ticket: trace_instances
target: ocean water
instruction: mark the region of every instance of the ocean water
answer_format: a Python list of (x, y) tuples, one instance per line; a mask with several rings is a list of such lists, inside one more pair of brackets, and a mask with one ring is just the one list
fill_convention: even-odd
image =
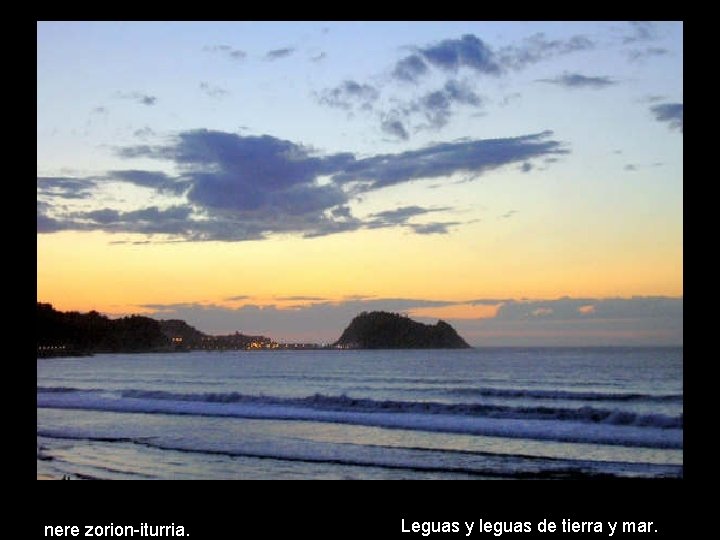
[(106, 354), (90, 357), (37, 359), (37, 473), (91, 479), (546, 479), (625, 477), (683, 477), (683, 348), (479, 348), (467, 350), (382, 351), (336, 350), (246, 352), (242, 351), (159, 354)]

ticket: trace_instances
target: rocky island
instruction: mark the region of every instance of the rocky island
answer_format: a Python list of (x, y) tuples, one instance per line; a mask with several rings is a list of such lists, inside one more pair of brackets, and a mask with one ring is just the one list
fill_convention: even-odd
[(417, 349), (470, 348), (466, 341), (458, 335), (454, 328), (440, 319), (435, 325), (429, 325), (417, 322), (403, 315), (380, 311), (364, 312), (354, 318), (334, 346), (338, 348), (369, 349)]

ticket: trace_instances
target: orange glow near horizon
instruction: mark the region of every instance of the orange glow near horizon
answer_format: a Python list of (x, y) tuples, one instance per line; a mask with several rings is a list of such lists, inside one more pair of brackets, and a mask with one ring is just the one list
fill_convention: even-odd
[[(237, 308), (245, 304), (272, 305), (286, 309), (314, 302), (290, 297), (315, 298), (338, 302), (355, 295), (377, 298), (399, 298), (462, 302), (477, 298), (503, 299), (614, 298), (637, 296), (659, 296), (682, 297), (682, 253), (664, 257), (665, 264), (658, 264), (659, 255), (639, 261), (624, 252), (598, 266), (582, 251), (555, 262), (519, 250), (497, 249), (491, 258), (488, 250), (466, 248), (482, 240), (463, 230), (454, 235), (420, 236), (396, 230), (362, 231), (313, 239), (279, 237), (261, 241), (233, 243), (211, 242), (204, 243), (110, 244), (119, 237), (103, 233), (67, 232), (37, 236), (37, 299), (62, 310), (97, 311), (105, 313), (150, 313), (143, 305), (193, 303)], [(493, 307), (460, 305), (441, 308), (417, 308), (413, 315), (447, 318), (485, 318), (494, 316)], [(229, 300), (240, 295), (249, 299)]]

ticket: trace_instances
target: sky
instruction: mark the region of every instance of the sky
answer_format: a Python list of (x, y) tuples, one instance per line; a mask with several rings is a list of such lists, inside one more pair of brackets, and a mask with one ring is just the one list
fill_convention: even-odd
[(111, 317), (140, 314), (160, 319), (181, 318), (208, 334), (262, 334), (282, 342), (333, 342), (358, 312), (378, 310), (401, 312), (425, 323), (447, 320), (473, 346), (679, 345), (683, 337), (683, 23), (676, 22), (37, 22), (37, 298), (61, 310), (98, 311)]

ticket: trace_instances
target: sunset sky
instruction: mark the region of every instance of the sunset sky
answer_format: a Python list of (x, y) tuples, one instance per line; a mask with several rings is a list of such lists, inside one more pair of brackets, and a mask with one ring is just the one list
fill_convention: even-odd
[(264, 334), (280, 341), (334, 341), (356, 313), (378, 309), (402, 312), (424, 322), (449, 321), (471, 345), (654, 345), (683, 344), (683, 25), (679, 22), (556, 22), (552, 23), (460, 22), (39, 22), (37, 28), (37, 298), (61, 310), (99, 311), (113, 317), (135, 313), (163, 319), (180, 317), (204, 332)]

